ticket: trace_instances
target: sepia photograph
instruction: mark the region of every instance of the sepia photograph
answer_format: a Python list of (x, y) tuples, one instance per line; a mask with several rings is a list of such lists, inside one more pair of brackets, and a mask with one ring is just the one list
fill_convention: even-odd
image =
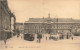
[(80, 0), (0, 0), (0, 50), (80, 50)]

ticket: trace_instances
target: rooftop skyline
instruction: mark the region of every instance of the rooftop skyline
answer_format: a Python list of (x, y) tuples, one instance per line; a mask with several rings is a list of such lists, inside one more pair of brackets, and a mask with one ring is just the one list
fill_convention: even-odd
[(23, 22), (28, 21), (29, 18), (43, 18), (43, 17), (47, 18), (48, 17), (48, 13), (50, 13), (50, 17), (53, 18), (58, 18), (56, 17), (61, 18), (69, 18), (80, 19), (80, 1), (78, 0), (8, 0), (8, 3), (9, 7), (14, 14), (15, 14), (16, 18), (16, 22)]

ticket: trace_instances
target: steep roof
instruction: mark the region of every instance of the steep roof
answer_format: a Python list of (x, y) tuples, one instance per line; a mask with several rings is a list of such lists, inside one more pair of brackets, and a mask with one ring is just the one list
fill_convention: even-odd
[(66, 18), (50, 18), (52, 19), (44, 18), (29, 18), (28, 22), (27, 20), (26, 23), (29, 22), (48, 22), (46, 21), (51, 20), (51, 22), (55, 22), (64, 23), (80, 23), (80, 20), (78, 19)]

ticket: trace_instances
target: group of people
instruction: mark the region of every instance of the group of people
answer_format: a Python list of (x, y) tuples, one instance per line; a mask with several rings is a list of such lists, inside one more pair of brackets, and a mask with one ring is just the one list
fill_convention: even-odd
[(37, 42), (40, 43), (42, 38), (42, 34), (37, 34)]
[[(56, 34), (56, 36), (54, 36), (57, 40), (64, 39), (72, 39), (73, 41), (74, 37), (73, 39), (73, 34), (67, 34), (69, 33), (65, 34)], [(37, 35), (37, 39), (39, 40), (36, 41), (40, 43), (41, 42), (41, 38), (43, 38), (45, 36), (46, 41), (47, 40), (48, 40), (50, 36), (49, 36), (51, 34), (48, 34), (48, 35), (47, 37), (45, 33), (45, 35), (43, 33), (43, 35), (41, 34), (42, 35)]]

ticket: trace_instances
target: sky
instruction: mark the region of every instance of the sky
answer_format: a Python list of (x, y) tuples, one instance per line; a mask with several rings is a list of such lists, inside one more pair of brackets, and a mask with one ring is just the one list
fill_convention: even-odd
[(16, 22), (24, 22), (29, 20), (29, 18), (44, 18), (42, 17), (47, 18), (48, 17), (48, 13), (50, 13), (52, 19), (53, 18), (58, 18), (56, 17), (61, 18), (69, 18), (80, 19), (80, 1), (78, 0), (8, 0), (8, 5), (12, 13), (13, 12), (15, 14), (16, 18)]

